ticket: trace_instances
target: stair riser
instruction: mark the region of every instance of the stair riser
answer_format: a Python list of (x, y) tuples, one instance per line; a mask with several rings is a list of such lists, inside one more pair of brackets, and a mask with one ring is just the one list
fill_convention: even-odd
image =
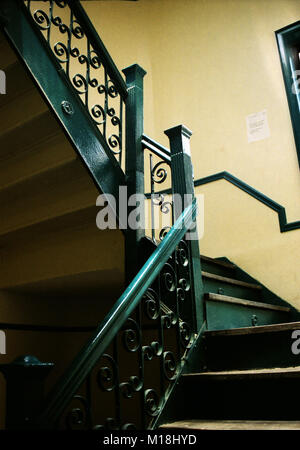
[(300, 411), (298, 406), (297, 395), (299, 388), (299, 378), (281, 379), (248, 380), (200, 381), (196, 376), (194, 382), (190, 377), (181, 384), (185, 394), (185, 398), (190, 399), (181, 407), (180, 420), (184, 419), (249, 420), (300, 420)]
[(288, 320), (289, 314), (281, 312), (252, 307), (243, 306), (235, 304), (222, 302), (210, 301), (206, 301), (206, 313), (208, 328), (208, 330), (214, 330), (227, 329), (253, 326), (255, 321), (257, 325), (264, 325), (283, 322)]
[(213, 293), (236, 297), (241, 298), (252, 300), (261, 300), (261, 291), (258, 289), (253, 289), (246, 287), (232, 284), (224, 282), (220, 280), (215, 280), (203, 277), (204, 289), (204, 293)]
[(293, 354), (291, 346), (295, 340), (291, 338), (292, 330), (275, 333), (269, 333), (252, 335), (209, 337), (205, 337), (207, 352), (207, 362), (208, 370), (214, 371), (227, 370), (237, 370), (259, 368), (284, 367), (295, 366), (300, 365), (300, 355)]
[(201, 259), (201, 265), (202, 271), (203, 271), (216, 274), (224, 277), (235, 278), (235, 269), (223, 267), (206, 260)]

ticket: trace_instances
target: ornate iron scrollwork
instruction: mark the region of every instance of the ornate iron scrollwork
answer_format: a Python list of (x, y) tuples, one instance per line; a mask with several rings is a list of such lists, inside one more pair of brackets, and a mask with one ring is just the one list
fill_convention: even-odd
[(65, 72), (76, 93), (82, 101), (90, 116), (107, 143), (109, 148), (121, 165), (123, 141), (123, 118), (122, 120), (124, 101), (113, 80), (109, 75), (107, 68), (101, 58), (101, 54), (92, 45), (72, 9), (72, 3), (65, 0), (46, 0), (36, 8), (34, 1), (24, 0), (34, 22), (46, 40), (50, 49), (57, 61)]
[[(161, 185), (167, 181), (169, 174), (170, 170), (169, 163), (166, 159), (161, 159), (154, 163), (154, 157), (151, 152), (149, 156), (150, 174), (151, 208), (151, 227), (152, 233), (151, 237), (154, 242), (157, 242), (157, 234), (160, 242), (165, 236), (174, 222), (173, 211), (173, 201), (166, 199), (166, 195), (160, 192), (155, 192), (155, 188), (157, 184)], [(160, 226), (158, 212), (162, 215), (168, 216), (168, 225), (164, 226)], [(171, 178), (169, 181), (171, 182)]]
[[(182, 239), (150, 288), (148, 288), (139, 305), (115, 337), (107, 352), (103, 354), (91, 373), (90, 391), (88, 395), (80, 400), (82, 403), (81, 407), (73, 408), (68, 416), (67, 423), (68, 427), (79, 428), (87, 426), (93, 429), (126, 429), (149, 428), (162, 409), (167, 389), (176, 381), (181, 368), (181, 362), (193, 341), (194, 335), (192, 308), (192, 299), (189, 243)], [(94, 404), (99, 395), (105, 397), (99, 402), (103, 407), (101, 413), (94, 413), (98, 406)], [(136, 405), (136, 415), (130, 413), (128, 421), (127, 410), (129, 403)], [(106, 407), (110, 411), (106, 415)]]

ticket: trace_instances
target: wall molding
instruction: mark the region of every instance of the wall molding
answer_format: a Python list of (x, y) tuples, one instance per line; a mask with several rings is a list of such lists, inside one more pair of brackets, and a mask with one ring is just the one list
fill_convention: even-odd
[[(203, 185), (220, 180), (225, 180), (232, 184), (276, 212), (277, 211), (280, 230), (282, 232), (292, 231), (293, 230), (300, 229), (300, 220), (292, 222), (287, 222), (286, 213), (285, 207), (284, 207), (262, 193), (252, 187), (243, 181), (226, 171), (222, 171), (212, 175), (206, 176), (206, 177), (194, 180), (195, 187)], [(163, 191), (157, 192), (157, 194), (170, 194), (172, 189), (168, 189)], [(146, 198), (150, 198), (150, 194), (146, 194)]]

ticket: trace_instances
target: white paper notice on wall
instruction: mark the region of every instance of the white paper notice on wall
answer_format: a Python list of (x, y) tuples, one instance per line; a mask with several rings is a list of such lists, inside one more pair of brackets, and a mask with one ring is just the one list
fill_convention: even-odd
[(259, 141), (267, 138), (270, 136), (270, 132), (268, 122), (267, 115), (267, 111), (263, 109), (263, 111), (251, 114), (246, 117), (247, 129), (248, 143)]

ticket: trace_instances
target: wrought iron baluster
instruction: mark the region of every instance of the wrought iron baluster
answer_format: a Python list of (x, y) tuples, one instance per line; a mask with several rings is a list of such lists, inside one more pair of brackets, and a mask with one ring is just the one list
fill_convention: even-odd
[[(93, 121), (97, 126), (107, 144), (109, 150), (114, 154), (120, 165), (122, 164), (123, 134), (123, 105), (126, 100), (127, 92), (125, 84), (117, 71), (117, 83), (113, 76), (118, 69), (110, 67), (111, 61), (105, 48), (95, 48), (95, 35), (90, 40), (90, 34), (85, 32), (89, 25), (85, 23), (80, 23), (77, 14), (82, 18), (83, 13), (78, 4), (62, 0), (43, 0), (49, 7), (48, 13), (41, 9), (34, 10), (32, 0), (23, 0), (35, 24), (39, 28), (55, 57), (63, 69), (84, 105)], [(103, 69), (104, 84), (97, 78), (91, 76), (91, 69)], [(61, 36), (66, 35), (66, 41), (58, 39), (55, 43), (51, 44), (51, 37), (54, 31), (54, 27)], [(78, 72), (72, 75), (72, 68), (76, 63), (86, 65), (84, 74)], [(68, 13), (68, 18), (64, 24), (64, 14), (55, 13), (55, 6)], [(79, 48), (75, 43), (79, 40), (85, 40), (85, 50)], [(90, 109), (89, 104), (93, 93), (95, 94), (96, 102)], [(109, 117), (112, 131), (108, 136), (107, 129), (107, 121)], [(119, 102), (119, 106), (109, 105), (109, 99)], [(95, 90), (91, 92), (90, 88), (97, 88), (97, 99)], [(121, 87), (121, 91), (117, 86)]]
[[(116, 420), (119, 425), (119, 427), (122, 422), (121, 406), (120, 395), (121, 397), (120, 388), (120, 384), (119, 371), (117, 368), (117, 370), (116, 375), (115, 396), (114, 400), (115, 402), (115, 414)], [(119, 359), (119, 355), (118, 346), (117, 336), (116, 336), (113, 342), (113, 355), (114, 361), (118, 362), (117, 363), (117, 367), (118, 368), (119, 364), (118, 363)]]
[(121, 167), (122, 165), (122, 161), (123, 143), (123, 135), (122, 128), (121, 124), (123, 123), (123, 102), (120, 96), (119, 103), (119, 116), (120, 120), (119, 125), (119, 143), (120, 147), (119, 156), (119, 163)]
[(153, 157), (151, 153), (149, 154), (150, 162), (150, 172), (151, 192), (151, 236), (153, 241), (156, 242), (155, 237), (155, 225), (154, 206), (154, 202), (155, 188), (155, 184), (152, 176), (153, 170)]
[(88, 40), (87, 41), (87, 52), (86, 71), (86, 77), (87, 87), (85, 95), (85, 104), (88, 109), (89, 109), (89, 88), (91, 84), (90, 75), (90, 63), (91, 57), (90, 44)]
[(49, 9), (49, 17), (50, 25), (47, 31), (47, 41), (50, 46), (51, 27), (53, 16), (53, 0), (50, 0)]

